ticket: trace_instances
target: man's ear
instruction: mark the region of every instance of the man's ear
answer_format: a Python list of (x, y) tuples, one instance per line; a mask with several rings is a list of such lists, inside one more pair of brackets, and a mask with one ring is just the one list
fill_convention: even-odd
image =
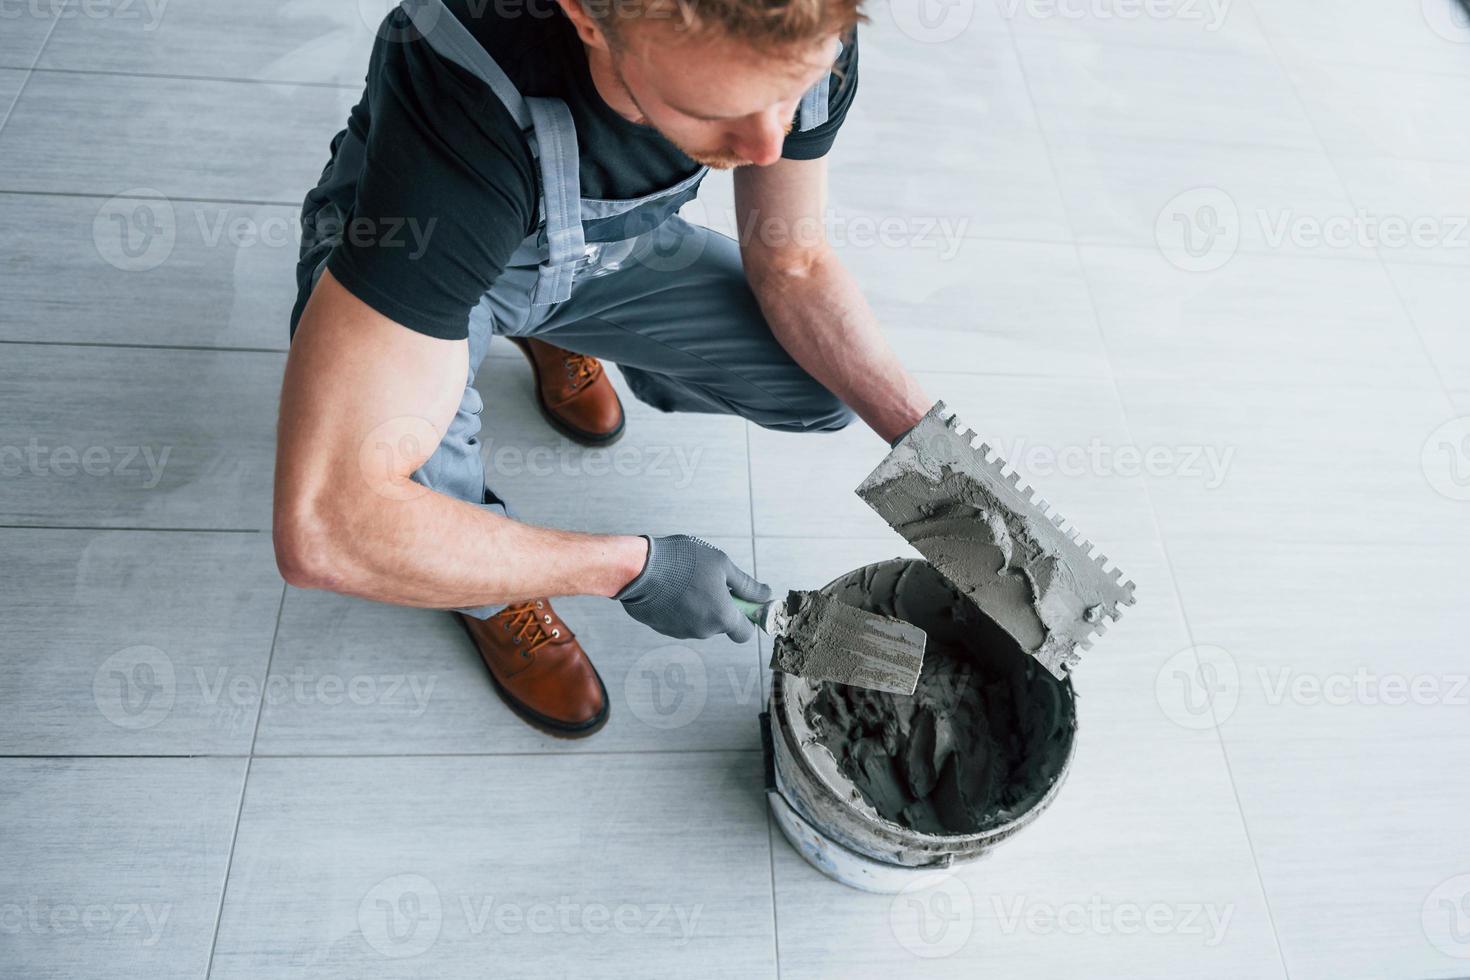
[[(604, 51), (609, 51), (609, 44), (598, 20), (587, 13), (580, 0), (557, 0), (558, 4), (575, 26), (579, 38), (585, 45)], [(613, 12), (606, 0), (594, 0), (609, 8), (609, 13)]]

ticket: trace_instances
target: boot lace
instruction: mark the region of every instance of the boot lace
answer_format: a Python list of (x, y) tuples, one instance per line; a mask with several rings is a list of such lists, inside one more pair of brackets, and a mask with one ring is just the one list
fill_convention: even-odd
[(599, 360), (588, 355), (567, 351), (564, 358), (568, 377), (572, 390), (577, 390), (596, 379), (602, 373), (602, 367)]
[(514, 643), (523, 646), (521, 653), (524, 658), (561, 636), (561, 630), (551, 626), (551, 618), (545, 607), (544, 599), (508, 605), (499, 615), (505, 629), (513, 634)]

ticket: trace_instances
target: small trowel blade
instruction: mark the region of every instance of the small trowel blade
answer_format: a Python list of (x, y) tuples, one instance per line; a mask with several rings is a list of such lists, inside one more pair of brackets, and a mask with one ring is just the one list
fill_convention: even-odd
[(858, 609), (816, 592), (791, 591), (784, 601), (773, 602), (765, 627), (773, 638), (771, 668), (816, 681), (827, 681), (906, 696), (914, 694), (922, 666), (926, 637), (925, 630), (899, 619)]

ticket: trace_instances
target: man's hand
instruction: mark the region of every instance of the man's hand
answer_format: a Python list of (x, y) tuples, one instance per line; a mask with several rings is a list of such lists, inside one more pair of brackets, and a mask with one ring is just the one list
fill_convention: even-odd
[(842, 265), (825, 238), (826, 164), (822, 159), (807, 161), (783, 159), (769, 166), (743, 166), (735, 171), (736, 206), (743, 265), (750, 283), (775, 337), (800, 365), (863, 418), (874, 431), (890, 444), (920, 420), (932, 403), (883, 338), (881, 330), (856, 281)]
[(700, 539), (683, 535), (648, 539), (648, 558), (643, 571), (616, 596), (630, 616), (663, 634), (679, 639), (704, 638), (723, 633), (739, 643), (752, 639), (756, 631), (731, 598), (731, 593), (751, 602), (764, 603), (771, 598), (771, 590), (737, 567), (723, 552)]

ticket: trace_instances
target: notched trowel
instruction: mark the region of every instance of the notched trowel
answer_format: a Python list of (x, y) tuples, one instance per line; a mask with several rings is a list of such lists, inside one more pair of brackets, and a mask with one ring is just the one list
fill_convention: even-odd
[(894, 694), (913, 695), (920, 674), (926, 640), (925, 630), (901, 620), (855, 608), (817, 592), (790, 591), (785, 598), (759, 604), (731, 596), (750, 621), (773, 638), (772, 669), (816, 681), (827, 681)]
[(1115, 568), (1026, 485), (998, 453), (977, 439), (940, 401), (901, 440), (855, 491), (957, 588), (1060, 680), (1064, 678), (1108, 621), (1120, 618), (1122, 605), (1133, 604), (1134, 585)]

